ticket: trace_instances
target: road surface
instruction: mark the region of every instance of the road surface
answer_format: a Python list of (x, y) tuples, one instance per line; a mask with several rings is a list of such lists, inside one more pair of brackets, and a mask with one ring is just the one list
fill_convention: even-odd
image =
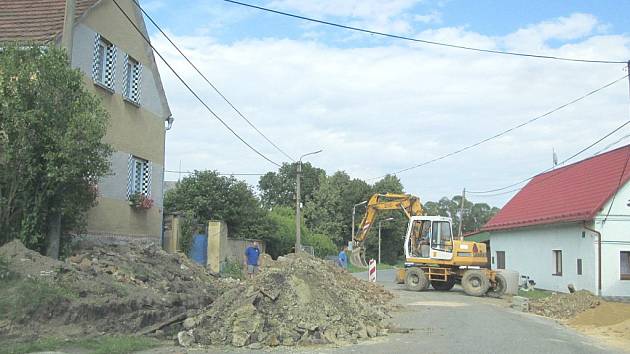
[[(413, 330), (407, 334), (392, 334), (357, 344), (338, 348), (330, 347), (281, 347), (265, 350), (272, 353), (368, 353), (372, 354), (401, 353), (528, 353), (565, 353), (569, 354), (604, 353), (624, 353), (617, 349), (611, 348), (548, 319), (536, 315), (518, 312), (509, 308), (506, 300), (466, 296), (461, 289), (456, 288), (448, 292), (439, 292), (430, 290), (423, 292), (410, 292), (393, 282), (394, 274), (393, 270), (383, 270), (378, 273), (378, 281), (397, 295), (396, 301), (403, 307), (395, 313), (392, 322)], [(187, 353), (254, 353), (259, 351), (227, 347), (223, 348), (189, 349)], [(165, 354), (187, 352), (183, 348), (169, 347), (145, 351), (146, 354)], [(367, 273), (356, 273), (357, 278), (367, 279)]]

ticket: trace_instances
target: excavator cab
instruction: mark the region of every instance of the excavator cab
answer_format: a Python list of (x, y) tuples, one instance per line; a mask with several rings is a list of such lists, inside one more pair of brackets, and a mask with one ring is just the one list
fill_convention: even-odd
[(450, 260), (453, 258), (453, 236), (450, 218), (438, 216), (412, 216), (409, 221), (407, 232), (405, 239), (405, 258)]

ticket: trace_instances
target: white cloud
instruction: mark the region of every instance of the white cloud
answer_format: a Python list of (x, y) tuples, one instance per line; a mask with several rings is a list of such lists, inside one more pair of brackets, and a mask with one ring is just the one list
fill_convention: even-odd
[(567, 17), (563, 17), (529, 26), (505, 37), (505, 44), (513, 48), (534, 49), (544, 48), (545, 42), (553, 39), (562, 40), (574, 40), (586, 37), (595, 31), (599, 31), (601, 25), (595, 16), (588, 14), (576, 13)]
[[(481, 54), (438, 47), (401, 43), (373, 47), (338, 48), (314, 41), (266, 38), (245, 40), (225, 45), (206, 35), (174, 38), (233, 103), (268, 136), (294, 156), (321, 148), (325, 151), (308, 159), (330, 172), (345, 170), (353, 176), (365, 179), (410, 166), (452, 151), (545, 112), (623, 75), (622, 65), (580, 64)], [(564, 110), (501, 138), (459, 155), (400, 175), (408, 190), (426, 200), (459, 193), (462, 188), (485, 189), (512, 183), (550, 166), (553, 147), (561, 160), (589, 144), (627, 119), (627, 83), (623, 82)], [(168, 72), (166, 67), (161, 66), (163, 81), (176, 122), (167, 135), (167, 169), (177, 169), (180, 159), (184, 169), (214, 169), (225, 172), (265, 172), (276, 168), (247, 149), (209, 115)], [(419, 33), (424, 38), (495, 49), (519, 36), (526, 42), (558, 38), (571, 39), (573, 43), (540, 51), (545, 54), (590, 58), (626, 58), (630, 56), (630, 37), (618, 35), (591, 35), (597, 21), (579, 21), (582, 27), (565, 18), (527, 27), (502, 38), (494, 38), (460, 28), (445, 28)], [(276, 160), (283, 158), (220, 100), (167, 44), (157, 36), (152, 41), (219, 114), (248, 141)], [(487, 200), (492, 203), (503, 203), (506, 197)], [(566, 18), (583, 20), (593, 17), (581, 15)], [(255, 186), (257, 177), (247, 179)]]
[(432, 12), (426, 14), (420, 15), (416, 15), (413, 17), (415, 21), (420, 22), (426, 24), (438, 24), (442, 23), (442, 16), (441, 12), (436, 11), (432, 11)]

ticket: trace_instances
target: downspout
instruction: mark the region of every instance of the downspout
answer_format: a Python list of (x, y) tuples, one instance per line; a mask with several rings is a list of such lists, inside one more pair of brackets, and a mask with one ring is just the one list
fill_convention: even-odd
[(587, 230), (597, 234), (598, 242), (597, 249), (598, 247), (597, 253), (598, 251), (598, 288), (597, 295), (601, 297), (602, 283), (602, 271), (601, 252), (602, 248), (601, 243), (601, 232), (591, 228), (586, 225), (586, 221), (583, 221), (583, 227)]

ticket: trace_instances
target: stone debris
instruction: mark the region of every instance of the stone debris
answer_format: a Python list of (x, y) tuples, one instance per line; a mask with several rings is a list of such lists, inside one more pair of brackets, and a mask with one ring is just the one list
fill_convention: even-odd
[[(33, 315), (12, 321), (11, 326), (2, 326), (2, 316), (0, 316), (0, 337), (24, 337), (31, 333), (37, 335), (47, 334), (51, 335), (73, 333), (69, 327), (78, 328), (80, 334), (134, 334), (183, 315), (182, 320), (186, 318), (186, 314), (197, 312), (211, 303), (227, 287), (203, 268), (190, 261), (182, 254), (170, 254), (153, 245), (128, 244), (123, 246), (107, 245), (95, 245), (79, 250), (64, 262), (51, 259), (24, 247), (20, 241), (15, 240), (0, 247), (0, 256), (8, 261), (9, 269), (23, 279), (36, 279), (61, 289), (69, 296), (62, 301), (47, 304)], [(181, 321), (175, 321), (164, 325), (177, 325), (170, 331), (162, 331), (167, 338), (174, 338), (181, 325)]]
[(525, 297), (519, 296), (513, 296), (511, 302), (512, 300), (511, 307), (514, 309), (518, 311), (524, 312), (528, 312), (529, 310), (529, 299)]
[(285, 256), (274, 262), (267, 261), (267, 265), (254, 279), (240, 284), (220, 295), (211, 306), (193, 321), (198, 324), (193, 330), (195, 342), (204, 345), (230, 345), (255, 349), (264, 347), (328, 344), (347, 344), (386, 334), (391, 326), (388, 322), (393, 295), (381, 286), (356, 279), (353, 275), (327, 262), (305, 254)]
[(572, 318), (581, 313), (589, 309), (597, 307), (601, 302), (600, 298), (585, 290), (580, 290), (573, 293), (556, 293), (544, 298), (529, 302), (529, 311), (544, 316), (559, 319), (567, 319)]

